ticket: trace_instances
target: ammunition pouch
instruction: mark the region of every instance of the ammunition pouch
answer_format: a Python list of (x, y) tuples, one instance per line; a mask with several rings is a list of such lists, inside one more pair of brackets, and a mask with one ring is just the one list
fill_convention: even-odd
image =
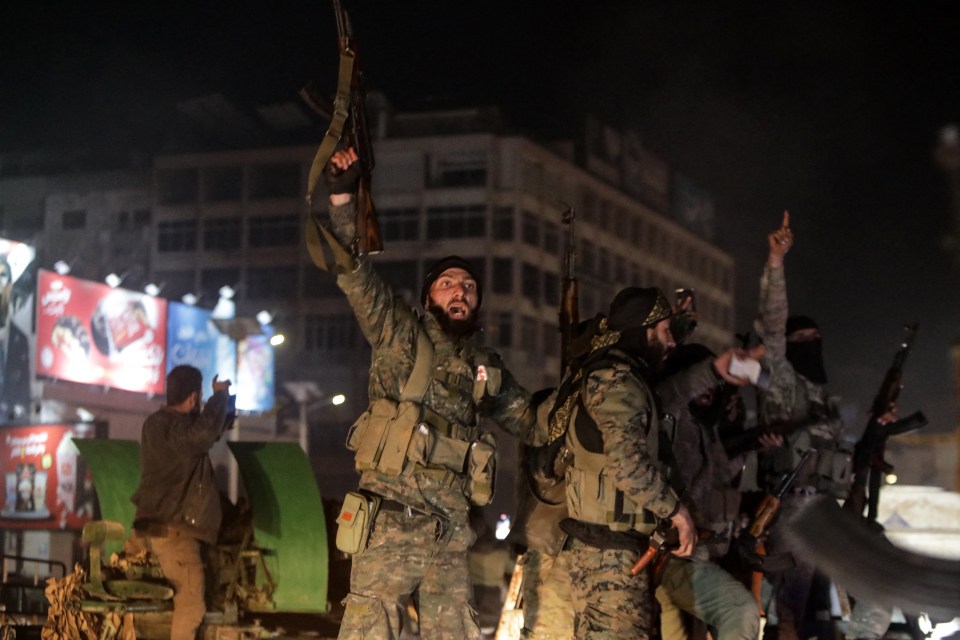
[(381, 497), (372, 494), (357, 492), (349, 492), (345, 497), (341, 511), (337, 519), (338, 526), (336, 540), (336, 545), (339, 550), (350, 555), (358, 554), (366, 548), (375, 517), (380, 505)]
[[(347, 439), (347, 448), (355, 452), (355, 465), (358, 471), (375, 470), (385, 475), (396, 476), (422, 468), (447, 470), (459, 475), (463, 475), (473, 454), (472, 444), (468, 439), (471, 430), (452, 423), (446, 423), (441, 427), (435, 427), (424, 421), (420, 404), (412, 401), (395, 402), (384, 397), (373, 402), (370, 407), (350, 428)], [(478, 455), (484, 450), (481, 446)]]
[(469, 453), (467, 459), (467, 480), (465, 488), (466, 495), (472, 504), (479, 506), (484, 506), (490, 503), (494, 497), (497, 460), (496, 442), (493, 434), (485, 431), (469, 445)]
[(849, 494), (852, 478), (852, 451), (842, 444), (835, 445), (818, 450), (816, 464), (814, 484), (819, 492), (828, 494), (836, 498), (846, 498)]

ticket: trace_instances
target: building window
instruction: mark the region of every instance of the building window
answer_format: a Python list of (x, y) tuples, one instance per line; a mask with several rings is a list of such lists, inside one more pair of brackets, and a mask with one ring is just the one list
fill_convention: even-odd
[(205, 269), (200, 272), (200, 296), (211, 305), (219, 299), (219, 290), (224, 286), (237, 287), (240, 280), (240, 272), (239, 268), (221, 268), (217, 269)]
[(596, 252), (594, 244), (587, 240), (581, 242), (580, 257), (580, 264), (585, 275), (595, 275), (596, 269)]
[(493, 238), (496, 240), (514, 240), (514, 209), (511, 207), (497, 207), (493, 213)]
[(120, 211), (116, 217), (116, 229), (119, 231), (125, 231), (129, 229), (130, 223), (130, 215), (128, 211)]
[(303, 281), (303, 285), (302, 294), (305, 299), (315, 299), (333, 297), (343, 295), (336, 284), (336, 276), (326, 271), (321, 270), (317, 268), (311, 263), (302, 271)]
[(621, 256), (616, 256), (614, 259), (614, 280), (619, 284), (623, 284), (628, 281), (626, 260)]
[(238, 166), (214, 166), (203, 169), (204, 195), (205, 201), (210, 202), (235, 201), (240, 200), (242, 195), (242, 168)]
[(297, 267), (263, 267), (247, 269), (246, 294), (246, 299), (283, 298), (292, 298), (296, 296), (297, 288)]
[(354, 350), (358, 345), (358, 326), (355, 317), (351, 314), (341, 314), (332, 316), (310, 315), (305, 316), (304, 339), (304, 347), (307, 352), (332, 352)]
[(194, 168), (180, 168), (178, 169), (162, 169), (157, 172), (157, 199), (162, 204), (180, 204), (198, 201), (198, 170)]
[(560, 280), (558, 275), (550, 272), (544, 272), (544, 284), (543, 289), (544, 299), (544, 303), (549, 306), (555, 307), (559, 307), (561, 299), (560, 286)]
[(498, 314), (498, 320), (497, 324), (498, 330), (498, 340), (497, 347), (502, 348), (511, 348), (513, 345), (513, 317), (511, 312), (502, 312)]
[(540, 298), (541, 274), (539, 269), (525, 262), (522, 266), (521, 281), (522, 279), (522, 295), (530, 300), (535, 304), (539, 304)]
[(383, 260), (376, 260), (376, 269), (383, 279), (392, 289), (394, 293), (406, 297), (408, 301), (415, 304), (423, 301), (416, 300), (420, 292), (420, 286), (418, 282), (418, 260), (393, 261)]
[(204, 221), (203, 226), (203, 249), (209, 251), (234, 251), (240, 248), (241, 235), (240, 230), (240, 220), (237, 216), (229, 218), (211, 218)]
[(401, 208), (381, 209), (378, 213), (378, 217), (385, 240), (420, 240), (420, 220), (419, 209), (411, 207)]
[(65, 211), (62, 214), (62, 230), (75, 230), (84, 229), (86, 226), (86, 211), (82, 209)]
[(487, 179), (487, 160), (485, 155), (479, 154), (470, 154), (457, 157), (449, 157), (438, 159), (433, 174), (429, 183), (431, 187), (470, 187), (485, 186)]
[(560, 333), (557, 325), (550, 322), (544, 322), (542, 325), (542, 349), (544, 354), (551, 355), (558, 355), (560, 351)]
[(296, 163), (278, 163), (274, 164), (253, 165), (250, 170), (250, 198), (254, 199), (275, 198), (291, 198), (301, 196), (300, 177), (300, 165)]
[(173, 300), (178, 300), (187, 293), (194, 293), (195, 285), (194, 287), (195, 280), (194, 271), (190, 270), (179, 270), (177, 271), (158, 271), (154, 273), (153, 278), (155, 282), (163, 285), (162, 293), (163, 297)]
[(197, 244), (197, 220), (186, 220), (184, 221), (167, 221), (158, 223), (158, 252), (172, 252), (195, 251)]
[(151, 211), (148, 209), (138, 209), (133, 211), (133, 216), (132, 220), (134, 229), (141, 229), (149, 226), (151, 222)]
[(485, 205), (473, 205), (455, 206), (432, 207), (427, 210), (427, 239), (434, 240), (438, 239), (451, 238), (484, 237), (485, 233)]
[(540, 220), (536, 215), (528, 211), (524, 211), (522, 215), (522, 240), (525, 244), (536, 247), (540, 247)]
[(527, 351), (536, 353), (538, 350), (538, 333), (539, 325), (538, 321), (531, 317), (523, 316), (521, 320), (520, 335), (522, 348)]
[(559, 228), (557, 224), (549, 221), (544, 221), (543, 226), (543, 247), (544, 251), (551, 255), (560, 255), (560, 247)]
[(299, 244), (300, 218), (295, 214), (276, 216), (253, 216), (249, 217), (247, 239), (249, 247), (254, 248), (289, 246), (295, 246)]
[(609, 281), (611, 276), (611, 259), (610, 254), (601, 248), (598, 252), (598, 267), (597, 276), (604, 281)]
[(509, 258), (494, 258), (492, 266), (493, 270), (491, 288), (494, 293), (503, 294), (513, 294), (513, 261)]

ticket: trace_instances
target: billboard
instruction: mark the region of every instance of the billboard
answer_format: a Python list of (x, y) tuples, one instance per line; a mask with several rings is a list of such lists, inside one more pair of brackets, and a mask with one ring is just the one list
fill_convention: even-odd
[(240, 341), (237, 353), (238, 366), (236, 379), (237, 409), (254, 412), (264, 412), (273, 408), (275, 391), (274, 370), (274, 351), (270, 341), (272, 331), (269, 326), (262, 326), (264, 333), (260, 335), (249, 335)]
[[(168, 305), (167, 334), (167, 373), (176, 366), (184, 364), (193, 366), (199, 369), (203, 376), (203, 399), (207, 400), (212, 394), (211, 382), (214, 375), (219, 375), (220, 380), (231, 379), (234, 384), (238, 382), (235, 376), (236, 364), (236, 343), (218, 329), (212, 319), (212, 312), (202, 308), (171, 301)], [(235, 388), (230, 392), (236, 392)]]
[(0, 238), (0, 417), (5, 420), (15, 420), (28, 412), (32, 376), (31, 355), (35, 337), (33, 333), (34, 313), (34, 301), (36, 282), (35, 249), (29, 245)]
[(96, 496), (92, 480), (73, 443), (74, 438), (95, 437), (97, 430), (105, 431), (104, 426), (85, 424), (68, 424), (30, 425), (0, 428), (0, 470), (4, 483), (4, 498), (0, 511), (0, 523), (7, 528), (52, 529), (81, 529), (86, 522), (97, 516)]
[(39, 274), (37, 314), (37, 375), (143, 393), (162, 394), (165, 386), (166, 326), (167, 301), (140, 293), (112, 288), (105, 285), (41, 270)]

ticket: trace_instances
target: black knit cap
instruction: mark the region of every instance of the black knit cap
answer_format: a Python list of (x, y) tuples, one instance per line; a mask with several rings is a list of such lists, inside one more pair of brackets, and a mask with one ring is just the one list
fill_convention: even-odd
[(804, 315), (793, 315), (788, 317), (786, 323), (785, 332), (787, 336), (796, 331), (806, 329), (819, 329), (819, 327), (813, 319)]
[(425, 305), (432, 285), (447, 269), (458, 268), (465, 270), (473, 277), (477, 285), (477, 309), (479, 309), (482, 299), (482, 285), (478, 273), (473, 265), (466, 260), (458, 256), (453, 255), (442, 258), (432, 265), (425, 277), (421, 292), (420, 301)]
[(632, 328), (643, 328), (652, 326), (663, 320), (671, 317), (672, 311), (669, 301), (658, 288), (629, 287), (622, 290), (617, 294), (611, 303), (607, 324), (610, 329), (621, 331)]

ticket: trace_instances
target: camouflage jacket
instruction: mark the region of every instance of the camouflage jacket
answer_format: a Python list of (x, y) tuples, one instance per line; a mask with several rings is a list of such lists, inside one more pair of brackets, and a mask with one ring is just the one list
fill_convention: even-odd
[[(795, 371), (786, 357), (786, 321), (789, 314), (784, 269), (765, 266), (760, 283), (760, 307), (755, 329), (767, 349), (763, 360), (770, 370), (769, 387), (758, 394), (758, 419), (761, 424), (810, 421), (810, 426), (794, 432), (785, 438), (785, 445), (778, 450), (768, 452), (760, 457), (760, 472), (773, 478), (788, 472), (796, 466), (803, 452), (813, 446), (821, 450), (835, 447), (843, 429), (843, 424), (836, 409), (836, 400), (827, 396), (824, 387), (810, 381)], [(797, 478), (795, 486), (800, 487), (810, 482), (809, 475), (816, 465), (807, 465), (806, 472)]]
[(669, 441), (673, 460), (670, 466), (671, 484), (689, 510), (698, 529), (711, 531), (712, 535), (697, 547), (697, 551), (703, 551), (712, 558), (724, 555), (728, 549), (733, 525), (739, 514), (740, 494), (734, 487), (734, 470), (720, 440), (717, 425), (703, 425), (692, 413), (689, 406), (691, 400), (718, 385), (718, 380), (712, 369), (712, 362), (707, 360), (660, 382), (656, 388), (664, 414), (662, 432)]
[[(545, 435), (537, 432), (534, 412), (530, 408), (530, 395), (505, 368), (499, 355), (490, 349), (475, 345), (471, 341), (452, 338), (443, 331), (434, 317), (428, 313), (421, 317), (407, 301), (393, 293), (367, 260), (355, 257), (353, 271), (341, 270), (336, 282), (344, 292), (356, 316), (362, 332), (372, 347), (372, 356), (368, 392), (371, 403), (380, 398), (399, 400), (402, 386), (410, 376), (415, 362), (419, 332), (425, 330), (434, 348), (434, 371), (421, 405), (446, 420), (464, 427), (475, 437), (479, 432), (479, 416), (488, 417), (526, 444), (541, 445)], [(389, 477), (372, 469), (361, 473), (360, 487), (426, 512), (439, 514), (459, 522), (467, 522), (469, 504), (464, 492), (463, 479), (447, 472), (437, 474), (428, 469)], [(350, 246), (354, 205), (332, 207), (330, 212), (335, 234), (344, 246)], [(472, 382), (473, 393), (454, 393), (437, 378), (452, 376)]]
[(615, 486), (634, 502), (659, 517), (671, 516), (677, 508), (678, 500), (657, 460), (650, 455), (647, 446), (648, 427), (655, 422), (652, 417), (657, 409), (650, 401), (651, 395), (644, 380), (627, 363), (616, 361), (608, 367), (590, 371), (584, 382), (582, 402), (588, 415), (596, 424), (603, 442), (603, 453), (607, 459), (607, 468), (612, 471)]

